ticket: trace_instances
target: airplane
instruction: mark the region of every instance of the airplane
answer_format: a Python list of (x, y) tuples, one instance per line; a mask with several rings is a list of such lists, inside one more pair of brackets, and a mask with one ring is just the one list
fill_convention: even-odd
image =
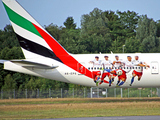
[(108, 68), (98, 67), (94, 67), (94, 65), (91, 61), (95, 60), (95, 56), (99, 56), (99, 60), (104, 60), (104, 56), (108, 56), (110, 60), (114, 60), (117, 55), (122, 61), (127, 60), (127, 56), (131, 56), (133, 61), (136, 55), (141, 59), (145, 61), (150, 67), (143, 67), (143, 74), (141, 79), (139, 82), (137, 76), (135, 77), (132, 85), (130, 85), (132, 77), (132, 72), (137, 69), (142, 69), (142, 67), (138, 66), (123, 67), (117, 68), (113, 65), (112, 71), (122, 68), (124, 70), (126, 69), (130, 71), (126, 75), (127, 78), (123, 85), (119, 86), (121, 88), (129, 88), (152, 87), (160, 87), (160, 77), (159, 70), (160, 66), (159, 61), (160, 57), (160, 53), (127, 53), (115, 54), (111, 53), (85, 54), (71, 54), (60, 45), (56, 39), (49, 34), (30, 14), (26, 12), (23, 8), (17, 1), (13, 0), (1, 0), (7, 13), (15, 33), (17, 37), (23, 53), (26, 59), (14, 60), (0, 60), (0, 64), (4, 64), (4, 69), (6, 70), (18, 72), (54, 80), (75, 84), (92, 87), (107, 88), (115, 88), (119, 77), (116, 77), (113, 83), (109, 87), (109, 81), (108, 77), (105, 77), (104, 82), (100, 85), (99, 83), (97, 87), (93, 79), (93, 71), (98, 70), (100, 71), (102, 77), (102, 73)]

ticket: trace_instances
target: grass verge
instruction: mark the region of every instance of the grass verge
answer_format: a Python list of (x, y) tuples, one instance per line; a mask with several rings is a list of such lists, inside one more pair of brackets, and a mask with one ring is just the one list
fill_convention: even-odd
[[(59, 99), (59, 103), (56, 103), (58, 99), (51, 99), (53, 100), (47, 99), (18, 99), (4, 100), (0, 100), (1, 105), (0, 106), (0, 119), (28, 119), (49, 118), (62, 118), (83, 117), (92, 117), (113, 116), (127, 116), (146, 115), (160, 115), (160, 103), (158, 99), (151, 101), (151, 99), (150, 98), (148, 102), (145, 98), (137, 100), (139, 99), (131, 98), (132, 102), (130, 101), (126, 101), (130, 99), (118, 99), (110, 98), (106, 99), (106, 98), (89, 99), (85, 99), (75, 98), (76, 99), (70, 98), (71, 99), (67, 98), (62, 99)], [(79, 101), (81, 102), (76, 102), (74, 101)], [(44, 104), (39, 104), (42, 102)], [(1, 104), (5, 102), (5, 104)], [(49, 103), (49, 101), (51, 102), (53, 103)], [(109, 102), (106, 101), (108, 100)], [(15, 103), (13, 104), (10, 103)], [(31, 104), (28, 103), (33, 103)]]
[(38, 98), (32, 99), (8, 99), (0, 100), (0, 105), (17, 105), (34, 104), (63, 104), (68, 103), (66, 104), (71, 103), (97, 103), (114, 102), (141, 102), (156, 101), (160, 101), (160, 98), (156, 97), (148, 98), (115, 98), (109, 97), (111, 98), (53, 98), (37, 99)]

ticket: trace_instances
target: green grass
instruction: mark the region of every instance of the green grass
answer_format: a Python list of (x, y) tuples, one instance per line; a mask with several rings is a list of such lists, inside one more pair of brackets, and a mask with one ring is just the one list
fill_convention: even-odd
[(78, 103), (97, 103), (112, 102), (137, 102), (152, 101), (160, 101), (160, 98), (156, 97), (154, 98), (55, 98), (51, 99), (53, 98), (39, 99), (8, 99), (0, 100), (0, 105), (20, 105), (35, 104), (57, 104)]
[[(8, 100), (0, 100), (1, 105), (0, 106), (0, 119), (28, 119), (49, 118), (62, 118), (83, 117), (93, 117), (114, 116), (122, 116), (153, 115), (160, 115), (160, 104), (159, 99), (147, 99), (149, 100), (148, 102), (146, 98), (136, 99), (131, 98), (129, 102), (129, 99), (117, 99), (111, 98), (105, 99), (107, 98), (86, 99), (72, 98), (68, 99), (64, 98), (65, 99), (21, 99), (13, 100), (15, 99)], [(33, 103), (31, 104), (28, 103)]]

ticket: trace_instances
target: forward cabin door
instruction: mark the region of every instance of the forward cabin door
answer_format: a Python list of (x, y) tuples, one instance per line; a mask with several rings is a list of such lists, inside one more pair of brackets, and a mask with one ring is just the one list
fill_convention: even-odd
[(151, 64), (151, 74), (159, 74), (159, 65), (157, 61), (152, 61)]

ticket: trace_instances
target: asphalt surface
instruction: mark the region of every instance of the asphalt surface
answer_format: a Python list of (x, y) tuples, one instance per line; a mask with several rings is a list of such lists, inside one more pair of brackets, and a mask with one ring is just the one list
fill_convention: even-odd
[(118, 117), (95, 117), (81, 118), (63, 118), (49, 119), (32, 119), (35, 120), (160, 120), (160, 116), (118, 116), (120, 117), (116, 116)]

